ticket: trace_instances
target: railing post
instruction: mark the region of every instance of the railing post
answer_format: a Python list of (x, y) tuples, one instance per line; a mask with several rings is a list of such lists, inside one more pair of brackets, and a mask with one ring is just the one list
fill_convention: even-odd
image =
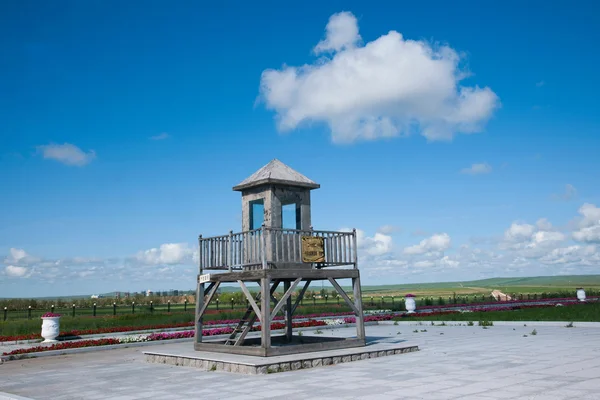
[(55, 310), (55, 306), (53, 305), (51, 305), (51, 311), (53, 314)]
[(96, 314), (96, 307), (97, 307), (96, 303), (93, 303), (93, 315), (95, 318)]
[(267, 243), (266, 238), (266, 228), (264, 222), (261, 227), (261, 247), (260, 245), (262, 256), (262, 270), (267, 269), (266, 244)]
[(28, 319), (31, 319), (31, 311), (32, 307), (30, 306), (28, 306)]
[(150, 301), (150, 312), (153, 313), (153, 301)]
[(353, 239), (352, 237), (353, 243), (353, 255), (354, 261), (353, 259), (354, 265), (354, 269), (357, 269), (358, 260), (357, 245), (356, 229), (354, 228), (352, 232)]
[(171, 307), (171, 303), (169, 299), (167, 305), (167, 312), (170, 312)]
[(75, 307), (76, 307), (74, 303), (72, 306), (72, 317), (75, 317)]
[(203, 252), (202, 239), (202, 235), (199, 235), (199, 274), (202, 275), (203, 267)]
[(4, 315), (3, 320), (6, 321), (7, 319), (8, 310), (6, 306), (4, 308)]
[(116, 311), (117, 307), (115, 302), (113, 302), (113, 316), (116, 316)]
[(187, 297), (184, 301), (184, 311), (187, 311), (187, 301), (188, 303)]
[(229, 234), (228, 249), (228, 268), (229, 272), (232, 272), (233, 252), (233, 231), (230, 230)]
[(136, 313), (135, 312), (135, 301), (133, 301), (132, 304), (132, 314)]

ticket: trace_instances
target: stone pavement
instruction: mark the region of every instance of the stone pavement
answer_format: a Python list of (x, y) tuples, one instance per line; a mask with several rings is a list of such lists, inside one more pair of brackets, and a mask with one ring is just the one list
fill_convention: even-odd
[[(256, 376), (241, 375), (223, 372), (203, 372), (195, 368), (145, 363), (143, 352), (155, 346), (122, 349), (7, 362), (0, 366), (0, 400), (8, 399), (10, 394), (36, 399), (104, 399), (127, 400), (158, 398), (163, 399), (187, 399), (191, 398), (236, 400), (252, 398), (297, 399), (313, 398), (326, 399), (572, 399), (600, 399), (600, 329), (584, 327), (504, 325), (485, 328), (477, 326), (432, 326), (424, 325), (390, 324), (366, 327), (369, 337), (402, 337), (420, 346), (419, 352), (298, 371)], [(339, 328), (333, 334), (348, 334), (355, 328)], [(163, 351), (169, 344), (155, 345)], [(537, 335), (530, 335), (535, 328)]]

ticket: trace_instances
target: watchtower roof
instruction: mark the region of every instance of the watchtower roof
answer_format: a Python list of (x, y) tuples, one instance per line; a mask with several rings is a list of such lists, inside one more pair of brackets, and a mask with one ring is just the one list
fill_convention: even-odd
[(241, 191), (250, 188), (266, 184), (276, 184), (300, 187), (311, 189), (316, 189), (320, 187), (320, 185), (276, 159), (274, 159), (261, 168), (249, 177), (237, 185), (233, 187), (233, 191)]

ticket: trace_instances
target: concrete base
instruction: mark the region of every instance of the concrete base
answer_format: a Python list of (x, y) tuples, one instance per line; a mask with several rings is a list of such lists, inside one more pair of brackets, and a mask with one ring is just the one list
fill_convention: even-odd
[(205, 351), (266, 357), (331, 350), (346, 348), (361, 347), (365, 346), (367, 342), (363, 339), (338, 337), (301, 336), (297, 335), (292, 336), (292, 340), (288, 341), (285, 335), (280, 336), (273, 336), (271, 339), (271, 347), (267, 348), (261, 347), (261, 337), (253, 337), (246, 339), (243, 346), (225, 345), (226, 340), (220, 340), (208, 341), (194, 344), (195, 351)]
[(196, 351), (188, 342), (169, 346), (169, 352), (145, 351), (146, 362), (199, 368), (204, 371), (222, 371), (254, 375), (297, 370), (350, 362), (418, 351), (418, 346), (402, 341), (394, 343), (384, 342), (379, 343), (375, 341), (367, 346), (333, 350), (318, 351), (306, 353), (284, 355), (265, 358), (260, 356), (244, 355), (203, 351)]

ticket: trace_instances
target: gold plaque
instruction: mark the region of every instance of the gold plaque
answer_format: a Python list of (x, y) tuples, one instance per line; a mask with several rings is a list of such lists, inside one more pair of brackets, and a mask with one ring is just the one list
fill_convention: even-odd
[(306, 236), (302, 236), (302, 261), (305, 263), (320, 263), (325, 261), (324, 246), (324, 237)]

